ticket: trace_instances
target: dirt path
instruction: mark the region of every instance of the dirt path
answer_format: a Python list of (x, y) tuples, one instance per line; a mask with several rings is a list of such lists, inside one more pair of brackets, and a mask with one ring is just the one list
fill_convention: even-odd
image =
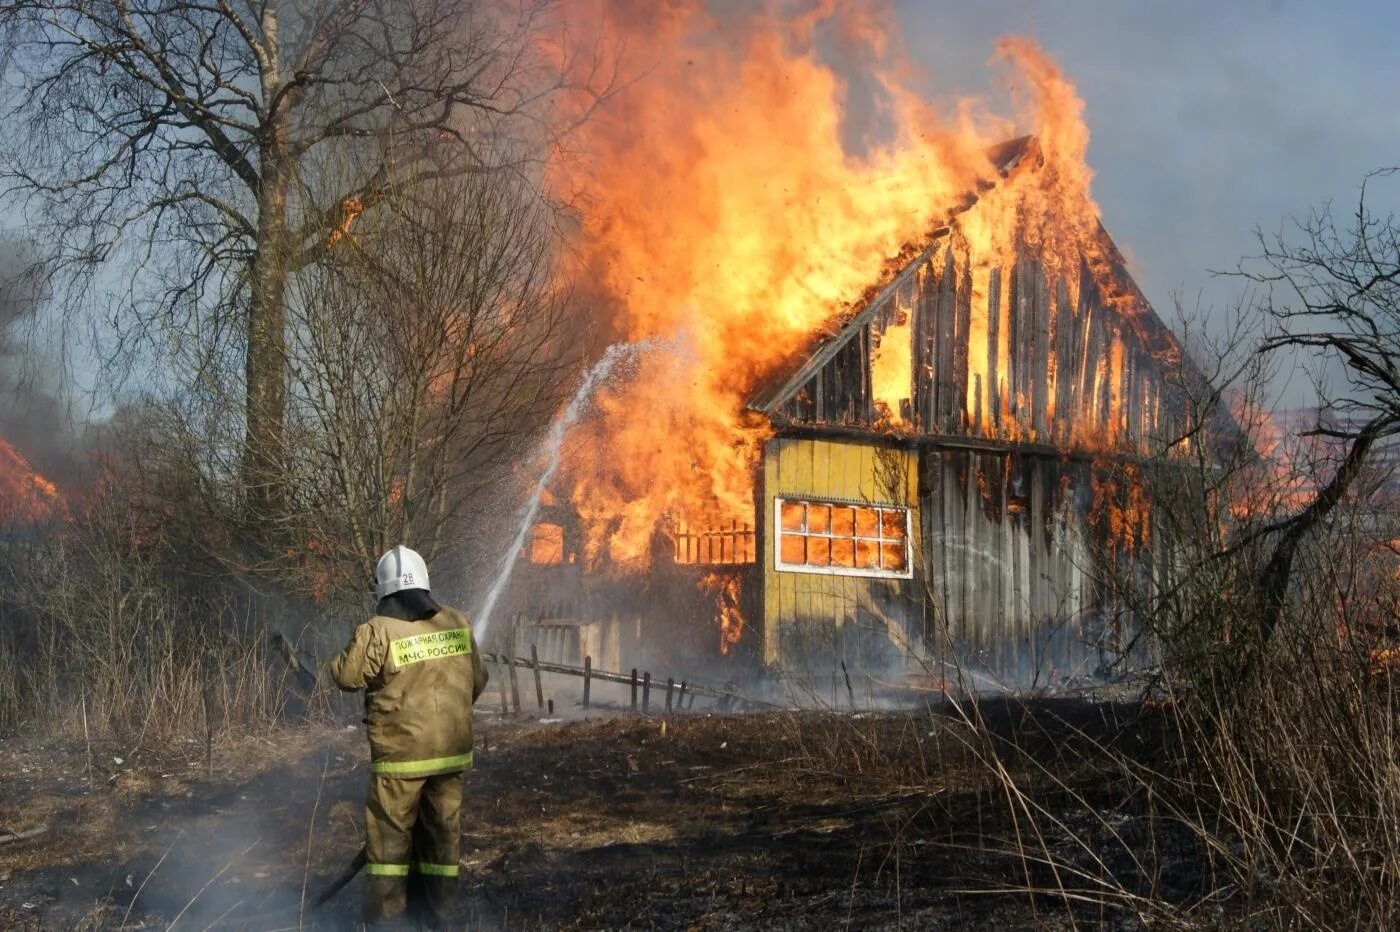
[[(989, 893), (1016, 872), (996, 839), (1010, 838), (1009, 827), (996, 823), (993, 792), (973, 770), (959, 766), (958, 737), (944, 719), (924, 713), (842, 717), (800, 713), (662, 718), (627, 717), (566, 723), (506, 722), (479, 712), (477, 766), (468, 779), (463, 824), (463, 928), (800, 928), (1056, 924), (1056, 910), (1033, 912), (1027, 896)], [(324, 913), (311, 915), (304, 908), (358, 851), (366, 767), (362, 732), (357, 729), (298, 728), (219, 750), (211, 778), (201, 755), (113, 763), (119, 754), (103, 755), (105, 770), (88, 774), (85, 749), (6, 742), (0, 751), (0, 831), (50, 824), (47, 835), (0, 849), (0, 926), (15, 928), (245, 928), (351, 928), (357, 915), (361, 881), (355, 880)]]

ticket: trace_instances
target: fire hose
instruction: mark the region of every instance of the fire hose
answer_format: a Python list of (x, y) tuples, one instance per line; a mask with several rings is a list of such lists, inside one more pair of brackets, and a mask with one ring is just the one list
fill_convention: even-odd
[(362, 846), (356, 855), (342, 873), (317, 896), (312, 905), (312, 910), (316, 911), (322, 908), (353, 880), (356, 875), (362, 870), (367, 862), (367, 853), (366, 848)]
[[(355, 856), (343, 871), (312, 900), (309, 912), (314, 913), (322, 909), (359, 874), (367, 862), (367, 850), (362, 846)], [(274, 916), (281, 916), (291, 910), (296, 909), (296, 904), (263, 910), (241, 917), (237, 921), (246, 929), (251, 923), (262, 929)]]

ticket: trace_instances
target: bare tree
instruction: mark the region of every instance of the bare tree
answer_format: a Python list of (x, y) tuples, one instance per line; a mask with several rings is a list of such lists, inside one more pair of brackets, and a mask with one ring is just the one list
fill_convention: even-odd
[(288, 530), (317, 554), (320, 567), (336, 580), (367, 580), (376, 555), (397, 541), (410, 541), (430, 557), (467, 535), (457, 530), (465, 508), (476, 507), (557, 406), (567, 371), (577, 359), (564, 298), (553, 269), (550, 213), (525, 181), (465, 175), (390, 190), (382, 213), (356, 232), (318, 276), (306, 278), (296, 299), (289, 351), (293, 390), (288, 433), (289, 489)]
[(1260, 234), (1261, 254), (1241, 267), (1240, 275), (1264, 288), (1262, 308), (1267, 330), (1258, 352), (1264, 355), (1300, 351), (1317, 356), (1321, 366), (1315, 376), (1323, 409), (1331, 416), (1310, 427), (1309, 434), (1335, 451), (1335, 467), (1306, 505), (1249, 536), (1274, 535), (1272, 549), (1258, 579), (1260, 640), (1268, 641), (1284, 610), (1293, 564), (1304, 541), (1353, 490), (1370, 453), (1380, 444), (1400, 433), (1400, 223), (1393, 214), (1376, 214), (1368, 201), (1372, 185), (1395, 176), (1396, 168), (1370, 174), (1364, 183), (1354, 212), (1340, 224), (1328, 204), (1295, 223), (1293, 231), (1267, 238)]
[[(501, 163), (499, 140), (550, 132), (536, 106), (582, 71), (583, 111), (600, 76), (597, 57), (580, 64), (552, 46), (546, 55), (534, 54), (548, 5), (542, 0), (508, 11), (483, 0), (96, 0), (0, 0), (0, 49), (5, 67), (4, 159), (0, 168), (11, 192), (23, 195), (53, 248), (53, 267), (77, 296), (102, 268), (122, 272), (129, 286), (108, 313), (127, 349), (129, 338), (150, 335), (153, 325), (172, 343), (199, 342), (202, 351), (190, 357), (238, 367), (242, 383), (240, 481), (244, 510), (256, 520), (280, 509), (288, 396), (289, 284), (320, 264), (351, 221), (381, 206), (392, 192), (466, 173), (499, 173), (520, 165)], [(318, 168), (330, 160), (357, 168), (328, 175)]]

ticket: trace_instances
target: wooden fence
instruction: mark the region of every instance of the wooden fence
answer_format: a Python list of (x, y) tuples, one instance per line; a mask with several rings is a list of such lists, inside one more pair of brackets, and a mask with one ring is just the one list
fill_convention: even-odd
[[(653, 678), (650, 671), (640, 671), (635, 667), (628, 673), (592, 669), (592, 656), (585, 656), (583, 666), (576, 666), (539, 660), (537, 648), (532, 643), (529, 657), (482, 652), (482, 660), (495, 665), (503, 714), (520, 713), (521, 704), (517, 670), (523, 666), (532, 672), (538, 710), (553, 713), (553, 700), (545, 700), (541, 676), (545, 673), (582, 677), (583, 681), (582, 708), (590, 708), (592, 683), (598, 681), (630, 685), (630, 707), (632, 711), (650, 712)], [(782, 708), (778, 704), (752, 698), (733, 691), (706, 686), (668, 677), (664, 685), (664, 700), (666, 713), (685, 711), (692, 708), (696, 697), (701, 696), (718, 700), (720, 710), (743, 711), (764, 708)], [(505, 676), (499, 675), (502, 667), (507, 671)], [(662, 688), (658, 678), (656, 689)]]

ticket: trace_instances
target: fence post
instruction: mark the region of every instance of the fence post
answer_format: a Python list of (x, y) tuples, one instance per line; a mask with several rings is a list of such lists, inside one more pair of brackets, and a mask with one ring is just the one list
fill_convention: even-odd
[(531, 661), (537, 698), (537, 705), (540, 710), (543, 710), (545, 705), (543, 696), (541, 676), (536, 645), (532, 643), (530, 647)]
[(508, 702), (506, 682), (508, 675), (502, 662), (499, 653), (495, 657), (496, 674), (498, 681), (498, 687), (503, 715), (509, 715), (509, 706)]
[(591, 671), (591, 655), (585, 655), (584, 660), (583, 706), (587, 710), (590, 705)]
[(638, 670), (634, 666), (631, 671), (631, 710), (635, 712), (638, 707)]
[(513, 708), (516, 715), (520, 714), (520, 701), (517, 670), (515, 660), (515, 646), (512, 638), (512, 642), (507, 658)]
[(644, 672), (643, 679), (642, 710), (645, 715), (649, 710), (649, 699), (651, 687), (651, 676), (650, 672)]

